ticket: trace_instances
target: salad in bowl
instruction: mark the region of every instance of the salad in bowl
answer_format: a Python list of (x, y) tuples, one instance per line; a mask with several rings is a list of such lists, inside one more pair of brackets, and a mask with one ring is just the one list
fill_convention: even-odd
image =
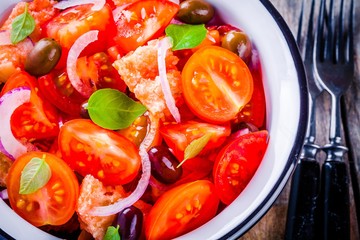
[[(5, 5), (0, 30), (0, 129), (0, 210), (3, 216), (0, 220), (0, 228), (8, 238), (23, 239), (30, 235), (40, 239), (64, 238), (69, 239), (213, 239), (234, 237), (243, 234), (269, 207), (282, 189), (294, 166), (297, 153), (300, 149), (306, 122), (306, 92), (301, 61), (284, 22), (277, 23), (266, 7), (275, 11), (267, 1), (254, 3), (204, 0), (34, 0), (17, 2), (12, 5)], [(265, 16), (249, 24), (249, 15), (254, 9)], [(268, 29), (259, 31), (259, 26), (269, 20), (273, 21)], [(272, 50), (262, 37), (272, 31), (268, 38), (270, 43), (276, 43)], [(286, 66), (286, 72), (279, 76), (279, 71)], [(231, 8), (235, 6), (239, 13)]]

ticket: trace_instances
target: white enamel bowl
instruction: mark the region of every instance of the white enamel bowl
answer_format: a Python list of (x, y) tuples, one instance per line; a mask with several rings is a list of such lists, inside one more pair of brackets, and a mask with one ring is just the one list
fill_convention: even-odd
[[(268, 0), (251, 1), (247, 0), (209, 0), (217, 10), (226, 22), (242, 29), (249, 35), (259, 52), (263, 71), (267, 107), (266, 124), (270, 137), (269, 146), (262, 162), (253, 178), (246, 188), (236, 200), (213, 219), (201, 227), (178, 238), (182, 239), (234, 239), (242, 235), (266, 213), (280, 193), (285, 185), (295, 166), (297, 157), (301, 148), (305, 133), (308, 113), (307, 104), (307, 89), (305, 75), (301, 59), (296, 44), (290, 31), (281, 17)], [(18, 216), (0, 199), (0, 228), (9, 235), (16, 239), (26, 239), (30, 236), (34, 239), (54, 239), (49, 235), (34, 227)], [(0, 13), (9, 6), (11, 1), (0, 1)]]

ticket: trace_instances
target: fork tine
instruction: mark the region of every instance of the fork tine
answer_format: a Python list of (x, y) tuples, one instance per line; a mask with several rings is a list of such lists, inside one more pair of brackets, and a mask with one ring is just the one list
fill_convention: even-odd
[(313, 25), (314, 16), (315, 6), (315, 0), (313, 0), (311, 4), (311, 7), (309, 19), (308, 28), (306, 36), (305, 45), (305, 58), (307, 58), (311, 59), (313, 51), (313, 42), (314, 38)]
[(346, 52), (348, 53), (344, 60), (347, 62), (353, 62), (354, 48), (354, 43), (353, 30), (354, 12), (354, 0), (351, 0), (350, 3), (350, 10), (348, 28), (348, 39), (347, 50)]
[(304, 6), (304, 1), (302, 1), (301, 9), (300, 14), (298, 26), (297, 37), (296, 36), (296, 41), (301, 51), (302, 48), (301, 45), (302, 27), (303, 22)]
[(326, 6), (325, 0), (321, 0), (320, 4), (320, 8), (318, 18), (318, 23), (316, 35), (316, 43), (315, 47), (316, 51), (315, 50), (316, 57), (322, 61), (325, 57), (324, 50), (325, 46), (324, 45), (324, 32), (325, 14), (325, 10)]
[[(335, 15), (334, 10), (334, 1), (330, 0), (329, 9), (327, 19), (327, 38), (325, 46), (325, 59), (331, 59), (335, 62), (337, 62), (336, 59), (337, 56), (336, 51), (336, 41), (337, 43), (336, 37), (335, 26), (334, 19)], [(326, 4), (324, 4), (324, 10), (325, 14), (327, 13), (326, 8)]]

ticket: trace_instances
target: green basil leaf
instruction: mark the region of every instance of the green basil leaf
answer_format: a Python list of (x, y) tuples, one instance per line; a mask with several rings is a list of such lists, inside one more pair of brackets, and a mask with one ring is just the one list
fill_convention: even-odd
[(98, 90), (91, 95), (88, 101), (87, 109), (89, 113), (91, 120), (96, 124), (104, 128), (112, 130), (116, 130), (126, 128), (130, 126), (134, 121), (135, 119), (144, 114), (147, 110), (145, 106), (141, 104), (136, 102), (130, 98), (125, 94), (117, 90), (108, 88)]
[(28, 13), (28, 6), (26, 3), (25, 12), (19, 15), (15, 18), (14, 19), (12, 23), (12, 28), (10, 36), (11, 42), (14, 44), (18, 43), (25, 39), (27, 37), (34, 31), (35, 27), (35, 21), (33, 17)]
[(196, 157), (203, 149), (207, 144), (211, 138), (212, 137), (212, 133), (207, 133), (201, 137), (192, 141), (185, 149), (184, 154), (184, 160), (176, 167), (180, 167), (186, 160)]
[(120, 235), (118, 229), (119, 231), (119, 225), (116, 226), (118, 227), (110, 226), (108, 227), (106, 233), (104, 237), (104, 240), (121, 240)]
[(29, 194), (33, 193), (45, 186), (51, 177), (51, 170), (49, 166), (46, 162), (45, 159), (45, 154), (42, 159), (35, 157), (30, 160), (26, 165), (23, 170), (21, 174), (20, 182), (20, 186), (19, 193), (22, 194)]
[(181, 25), (174, 24), (170, 24), (165, 30), (166, 34), (172, 41), (173, 46), (172, 49), (173, 50), (190, 49), (196, 47), (206, 38), (207, 30), (204, 24), (198, 25), (181, 24)]

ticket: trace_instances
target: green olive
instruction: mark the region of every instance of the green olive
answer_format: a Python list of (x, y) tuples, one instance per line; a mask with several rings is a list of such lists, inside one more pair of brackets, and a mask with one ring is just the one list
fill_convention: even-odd
[(249, 38), (244, 32), (234, 30), (230, 30), (232, 31), (227, 32), (222, 39), (221, 43), (222, 47), (227, 49), (237, 54), (247, 63), (250, 58), (252, 50), (251, 42)]
[(214, 15), (214, 8), (208, 3), (202, 0), (186, 0), (180, 3), (180, 8), (178, 12), (177, 17), (182, 21), (189, 24), (201, 24), (206, 23), (212, 19)]
[(62, 50), (60, 45), (54, 40), (49, 38), (43, 38), (36, 43), (34, 47), (30, 52), (27, 57), (25, 63), (25, 70), (32, 75), (37, 76), (45, 75), (51, 71), (56, 65), (60, 59)]

